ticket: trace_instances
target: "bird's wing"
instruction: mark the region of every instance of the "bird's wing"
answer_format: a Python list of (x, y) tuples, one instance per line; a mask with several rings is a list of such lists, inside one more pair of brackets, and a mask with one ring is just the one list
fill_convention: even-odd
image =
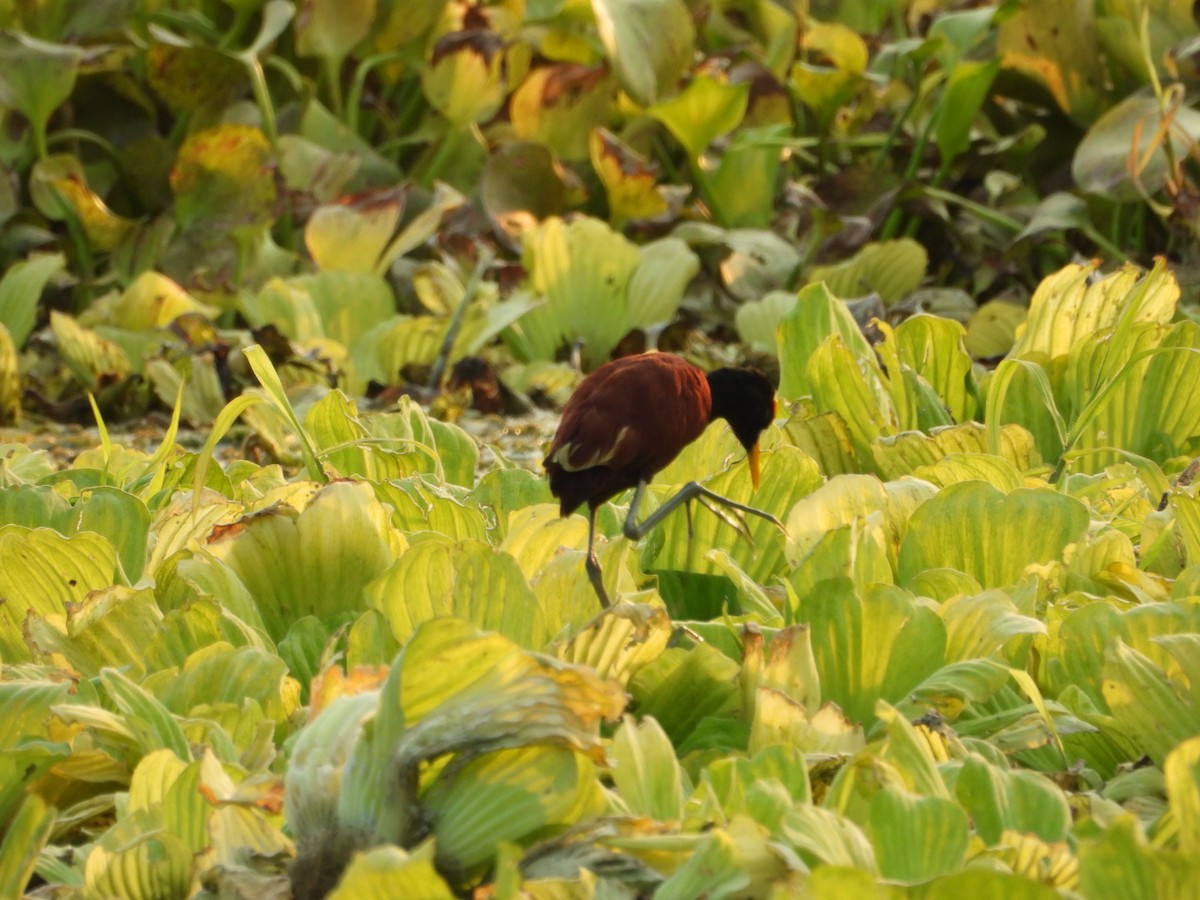
[(620, 468), (633, 458), (636, 441), (632, 440), (632, 425), (626, 424), (614, 428), (610, 416), (605, 415), (602, 408), (592, 403), (585, 403), (576, 406), (571, 417), (563, 420), (545, 461), (560, 466), (564, 471), (573, 472), (600, 466)]

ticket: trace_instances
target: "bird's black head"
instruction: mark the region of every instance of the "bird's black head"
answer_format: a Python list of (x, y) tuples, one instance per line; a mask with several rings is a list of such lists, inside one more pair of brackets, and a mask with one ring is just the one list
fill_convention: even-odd
[(771, 422), (775, 415), (775, 392), (771, 383), (765, 375), (756, 369), (727, 367), (715, 370), (707, 375), (712, 399), (712, 418), (725, 418), (738, 440), (748, 451), (755, 447), (762, 432)]

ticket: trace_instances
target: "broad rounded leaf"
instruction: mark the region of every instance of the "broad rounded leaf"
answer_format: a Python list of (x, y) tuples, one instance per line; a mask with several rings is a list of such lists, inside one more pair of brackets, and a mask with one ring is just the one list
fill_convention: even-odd
[(950, 567), (976, 578), (983, 587), (1000, 587), (1015, 584), (1027, 566), (1060, 558), (1065, 546), (1082, 538), (1089, 524), (1088, 510), (1081, 502), (1051, 489), (1020, 488), (1006, 495), (992, 485), (970, 480), (946, 488), (920, 506), (913, 515), (900, 552), (898, 575), (903, 583), (929, 568)]
[(591, 0), (599, 35), (609, 61), (623, 89), (639, 104), (647, 106), (673, 93), (679, 80), (691, 67), (695, 35), (691, 12), (682, 0)]

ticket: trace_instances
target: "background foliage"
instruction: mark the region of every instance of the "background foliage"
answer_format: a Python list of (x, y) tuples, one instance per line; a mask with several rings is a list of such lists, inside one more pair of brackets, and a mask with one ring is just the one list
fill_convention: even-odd
[[(0, 894), (88, 898), (459, 896), (478, 887), (497, 896), (1191, 897), (1200, 856), (1200, 507), (1193, 484), (1200, 447), (1200, 332), (1195, 321), (1195, 25), (1190, 4), (1171, 2), (908, 3), (636, 0), (146, 2), (0, 4), (0, 417), (100, 421), (100, 442), (66, 465), (22, 444), (4, 445), (0, 469)], [(690, 479), (779, 516), (787, 532), (754, 520), (745, 539), (714, 517), (673, 517), (636, 547), (618, 537), (623, 498), (602, 512), (600, 558), (619, 607), (598, 617), (582, 563), (586, 521), (559, 518), (543, 480), (446, 420), (479, 400), (442, 383), (449, 364), (476, 355), (502, 377), (504, 404), (560, 403), (581, 374), (614, 354), (658, 345), (706, 364), (749, 358), (776, 374), (785, 411), (764, 435), (763, 486), (752, 495), (731, 434), (714, 426), (658, 477), (652, 503)], [(103, 424), (159, 408), (172, 416), (156, 451), (112, 441)], [(212, 454), (237, 427), (258, 453), (218, 465)], [(205, 428), (203, 447), (180, 446), (181, 423)]]

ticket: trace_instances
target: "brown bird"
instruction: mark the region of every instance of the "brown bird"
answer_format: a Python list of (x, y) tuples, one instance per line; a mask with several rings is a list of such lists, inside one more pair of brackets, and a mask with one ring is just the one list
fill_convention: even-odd
[(738, 512), (760, 516), (782, 527), (772, 514), (732, 501), (691, 481), (640, 524), (635, 521), (646, 483), (700, 435), (713, 419), (724, 418), (748, 453), (752, 483), (757, 488), (759, 481), (758, 437), (775, 416), (773, 386), (759, 370), (744, 368), (723, 368), (707, 373), (671, 353), (651, 353), (618, 359), (599, 368), (582, 381), (564, 408), (560, 424), (544, 462), (552, 494), (561, 500), (561, 513), (564, 517), (586, 502), (590, 508), (586, 570), (603, 606), (610, 606), (594, 549), (595, 516), (599, 506), (626, 489), (636, 488), (622, 532), (633, 541), (641, 538), (675, 508), (697, 498), (718, 503)]

